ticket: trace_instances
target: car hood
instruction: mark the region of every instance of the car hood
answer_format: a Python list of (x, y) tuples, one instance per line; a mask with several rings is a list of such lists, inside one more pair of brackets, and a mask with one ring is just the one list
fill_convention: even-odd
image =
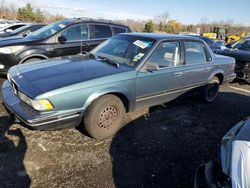
[(16, 66), (10, 70), (11, 75), (20, 87), (21, 91), (33, 98), (41, 94), (52, 90), (57, 89), (78, 83), (106, 76), (128, 71), (133, 70), (133, 68), (125, 65), (121, 65), (118, 68), (112, 65), (92, 59), (87, 58), (83, 60), (79, 58), (69, 58), (62, 60), (49, 60), (41, 61), (29, 64), (25, 64)]
[(19, 45), (29, 42), (37, 41), (37, 39), (29, 37), (17, 36), (12, 36), (10, 37), (0, 38), (0, 47), (2, 47), (12, 45), (12, 46), (15, 45)]
[(241, 61), (250, 61), (250, 52), (242, 50), (234, 49), (222, 49), (224, 50), (219, 50), (215, 53), (227, 56), (234, 57), (236, 60)]

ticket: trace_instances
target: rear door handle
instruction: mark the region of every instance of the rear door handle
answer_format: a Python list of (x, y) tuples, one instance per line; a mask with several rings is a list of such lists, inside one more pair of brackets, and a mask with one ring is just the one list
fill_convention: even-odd
[(183, 74), (183, 72), (175, 72), (174, 74), (176, 77), (184, 75)]

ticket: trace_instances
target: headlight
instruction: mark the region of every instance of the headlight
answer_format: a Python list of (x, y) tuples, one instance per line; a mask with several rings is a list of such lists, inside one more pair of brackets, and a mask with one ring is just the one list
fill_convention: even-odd
[(35, 109), (35, 110), (40, 111), (52, 110), (54, 108), (52, 104), (49, 100), (45, 99), (33, 100), (31, 99), (27, 96), (19, 91), (18, 94), (19, 98), (24, 102)]
[(23, 46), (10, 46), (8, 47), (4, 47), (0, 48), (0, 53), (7, 54), (15, 53), (16, 52), (22, 49), (23, 48), (25, 47)]
[(11, 81), (11, 77), (9, 72), (7, 75), (7, 78), (10, 83)]

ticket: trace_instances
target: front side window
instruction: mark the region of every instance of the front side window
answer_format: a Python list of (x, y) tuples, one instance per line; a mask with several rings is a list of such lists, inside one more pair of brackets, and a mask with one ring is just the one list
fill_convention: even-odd
[(199, 42), (184, 42), (185, 50), (185, 63), (188, 64), (197, 64), (204, 63), (206, 62), (206, 58), (205, 47), (203, 43)]
[(108, 38), (112, 36), (112, 31), (110, 26), (104, 25), (94, 25), (94, 36), (96, 39), (101, 38)]
[(163, 42), (165, 43), (161, 43), (155, 50), (151, 56), (148, 61), (150, 63), (156, 63), (161, 68), (165, 67), (169, 67), (178, 66), (180, 62), (180, 47), (178, 42)]
[(88, 39), (88, 27), (86, 25), (82, 25), (78, 24), (80, 25), (76, 25), (69, 28), (64, 31), (61, 35), (65, 37), (67, 40), (67, 42), (78, 41), (85, 40), (83, 39)]
[(98, 56), (108, 58), (119, 63), (123, 63), (133, 67), (137, 66), (151, 49), (155, 42), (155, 40), (151, 39), (133, 36), (122, 35), (118, 35), (116, 36), (111, 38), (107, 40), (98, 46), (93, 50), (90, 52)]
[(41, 28), (41, 29), (36, 30), (36, 31), (29, 35), (29, 37), (39, 39), (44, 39), (48, 38), (57, 33), (61, 31), (73, 23), (73, 21), (71, 20), (61, 20), (63, 21), (55, 22), (53, 23)]

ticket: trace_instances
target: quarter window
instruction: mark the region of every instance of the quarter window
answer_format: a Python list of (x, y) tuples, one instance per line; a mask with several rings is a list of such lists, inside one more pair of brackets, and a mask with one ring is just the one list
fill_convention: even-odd
[(206, 58), (205, 47), (203, 43), (199, 42), (184, 42), (185, 48), (185, 63), (188, 64), (197, 64), (204, 63), (206, 62)]
[(119, 27), (113, 27), (113, 28), (115, 32), (115, 34), (124, 33), (126, 33), (127, 29), (126, 29)]
[(110, 26), (104, 25), (94, 25), (94, 34), (95, 38), (107, 38), (112, 36), (112, 31)]
[(158, 64), (160, 68), (178, 66), (180, 62), (180, 50), (179, 43), (177, 42), (163, 42), (165, 43), (161, 43), (156, 49), (152, 55), (149, 59), (149, 62)]

